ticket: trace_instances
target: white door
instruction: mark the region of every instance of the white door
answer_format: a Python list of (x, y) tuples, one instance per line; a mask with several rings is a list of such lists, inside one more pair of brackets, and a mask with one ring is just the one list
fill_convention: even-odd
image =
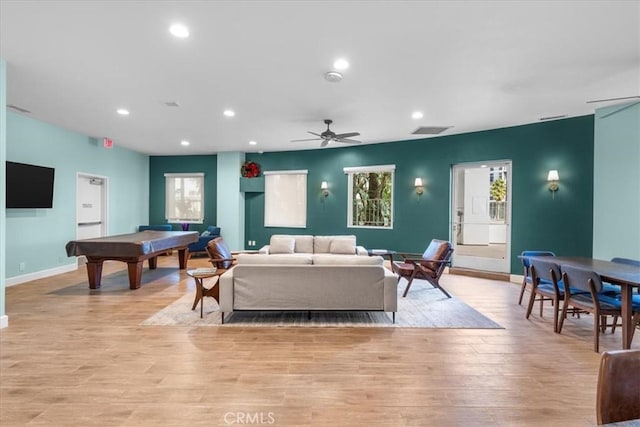
[(487, 271), (510, 273), (510, 262), (511, 166), (511, 161), (492, 161), (481, 163), (471, 163), (454, 165), (452, 169), (452, 180), (451, 239), (454, 249), (452, 266)]
[(476, 245), (489, 246), (489, 203), (490, 191), (489, 168), (485, 167), (478, 167), (476, 168), (464, 168), (463, 173), (463, 216), (461, 244), (468, 245)]
[(106, 218), (107, 194), (106, 187), (108, 178), (82, 174), (77, 174), (77, 181), (76, 206), (76, 220), (77, 226), (76, 239), (83, 239), (99, 237), (106, 235)]

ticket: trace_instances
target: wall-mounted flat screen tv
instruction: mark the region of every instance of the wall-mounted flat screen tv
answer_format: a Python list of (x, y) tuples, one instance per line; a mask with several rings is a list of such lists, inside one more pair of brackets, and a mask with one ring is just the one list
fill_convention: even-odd
[(55, 169), (48, 167), (6, 161), (6, 208), (52, 208)]

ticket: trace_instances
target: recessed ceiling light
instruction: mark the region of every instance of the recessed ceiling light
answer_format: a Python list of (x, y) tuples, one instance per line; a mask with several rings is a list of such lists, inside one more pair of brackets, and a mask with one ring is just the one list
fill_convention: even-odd
[(189, 31), (187, 27), (182, 24), (178, 23), (171, 25), (170, 29), (168, 30), (175, 36), (181, 38), (185, 38), (189, 36)]
[(253, 145), (257, 145), (257, 142), (253, 140), (252, 140), (248, 142), (250, 143), (248, 144)]
[(411, 117), (416, 120), (421, 119), (424, 117), (423, 113), (419, 111), (414, 111), (416, 112), (413, 112)]
[(190, 144), (190, 142), (186, 140), (182, 140), (181, 143), (182, 146), (189, 146)]
[(227, 117), (233, 117), (235, 116), (235, 112), (232, 110), (227, 109), (222, 113)]
[(117, 110), (117, 113), (121, 115), (128, 115), (131, 113), (128, 110), (121, 108)]
[(345, 70), (349, 68), (349, 62), (346, 60), (342, 58), (339, 59), (338, 59), (333, 63), (333, 67), (337, 70)]

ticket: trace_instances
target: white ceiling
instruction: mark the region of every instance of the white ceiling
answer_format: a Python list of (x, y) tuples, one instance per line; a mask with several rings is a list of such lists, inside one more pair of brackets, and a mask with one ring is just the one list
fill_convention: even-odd
[[(291, 143), (292, 139), (312, 138), (306, 131), (323, 132), (325, 118), (334, 119), (333, 132), (360, 132), (363, 144), (420, 138), (410, 133), (420, 126), (454, 126), (443, 135), (538, 122), (541, 117), (587, 115), (606, 103), (586, 104), (589, 100), (640, 95), (640, 2), (636, 1), (441, 1), (159, 1), (1, 1), (0, 6), (0, 55), (8, 63), (7, 104), (30, 110), (29, 116), (95, 137), (111, 137), (116, 145), (155, 155), (216, 153), (226, 151), (268, 151), (319, 148), (319, 141)], [(351, 65), (340, 83), (326, 82), (323, 76), (338, 57), (347, 58)], [(191, 37), (177, 40), (167, 30), (176, 20), (189, 26)], [(114, 111), (123, 106), (132, 113), (124, 118)], [(410, 114), (419, 109), (425, 118), (413, 121)], [(221, 112), (231, 107), (237, 116), (226, 118)], [(165, 107), (167, 101), (178, 101), (180, 108)], [(184, 138), (192, 143), (186, 148), (179, 144)]]

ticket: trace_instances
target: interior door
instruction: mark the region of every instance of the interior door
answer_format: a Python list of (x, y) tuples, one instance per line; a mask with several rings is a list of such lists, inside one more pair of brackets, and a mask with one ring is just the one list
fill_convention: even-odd
[(510, 255), (511, 173), (511, 161), (493, 161), (480, 163), (470, 163), (454, 165), (452, 171), (451, 241), (454, 248), (452, 266), (477, 270), (510, 273)]
[(80, 174), (77, 176), (76, 211), (77, 231), (76, 233), (77, 239), (83, 239), (99, 237), (106, 235), (106, 178)]

